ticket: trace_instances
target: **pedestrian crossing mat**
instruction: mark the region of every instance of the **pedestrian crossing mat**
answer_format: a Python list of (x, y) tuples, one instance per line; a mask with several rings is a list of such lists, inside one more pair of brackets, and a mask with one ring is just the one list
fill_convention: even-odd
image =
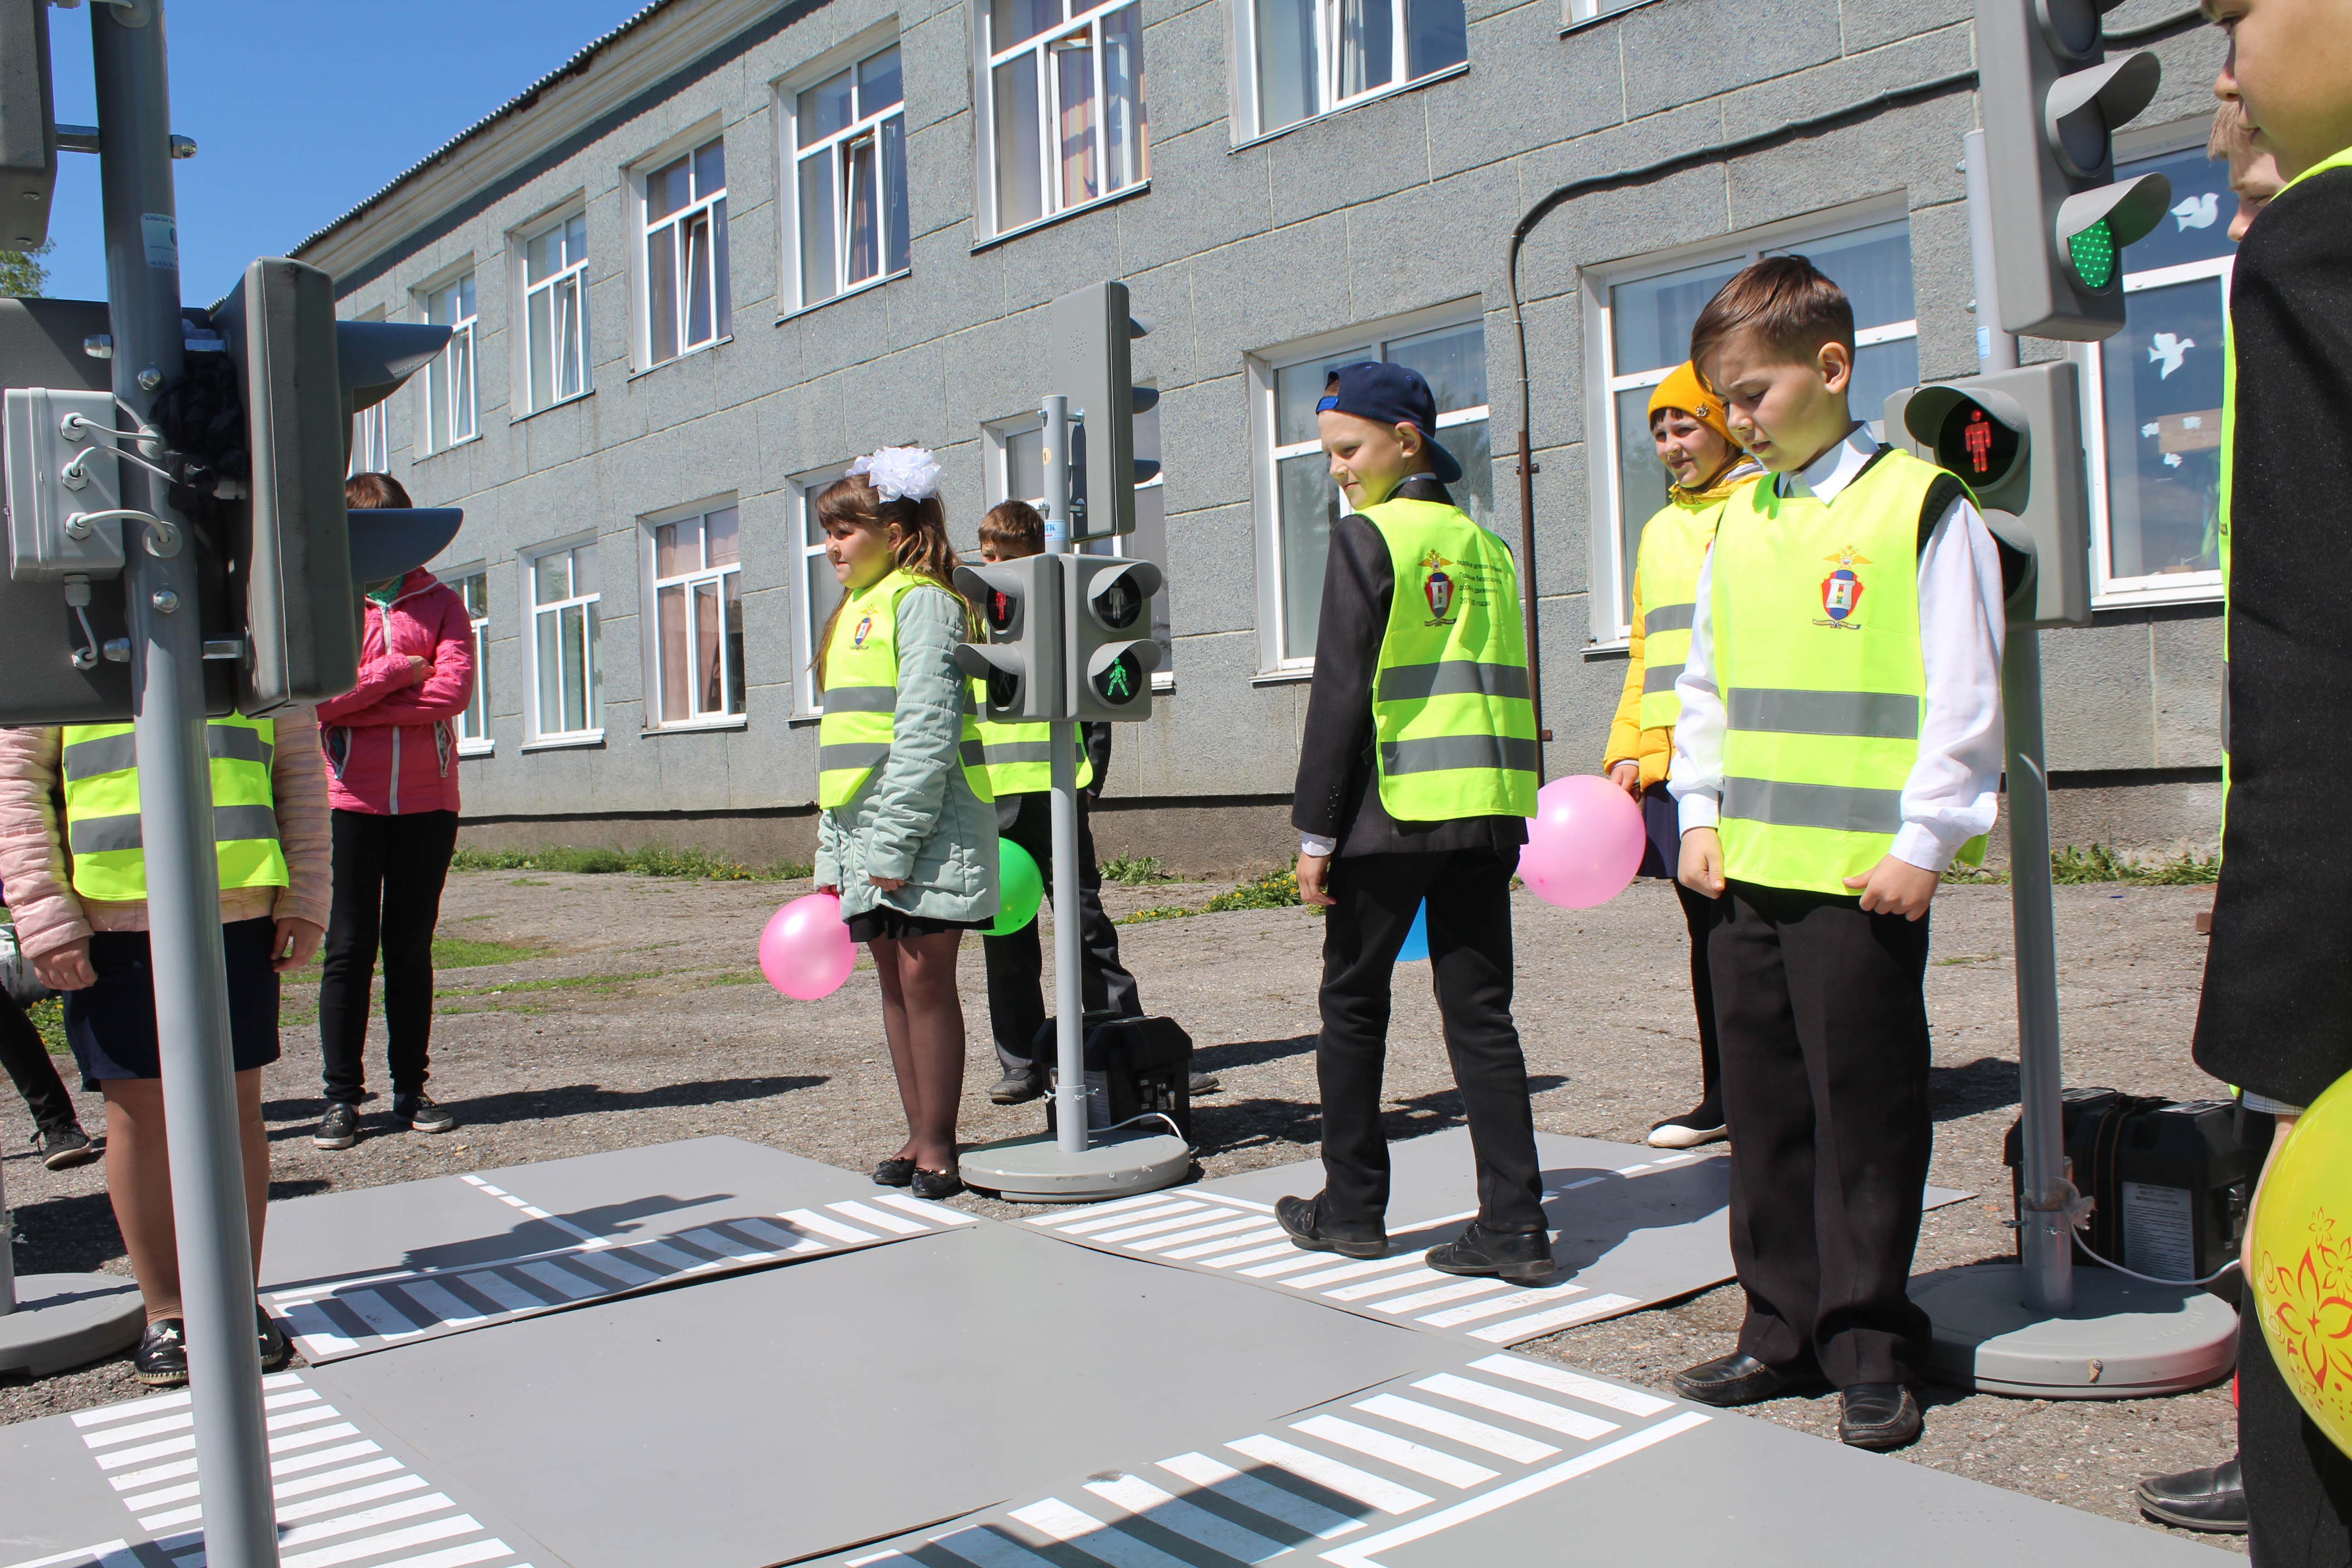
[[(452, 1465), (425, 1458), (355, 1408), (327, 1371), (302, 1370), (268, 1376), (263, 1390), (283, 1568), (430, 1564), (442, 1568), (560, 1568), (561, 1561), (490, 1505), (480, 1487)], [(202, 1537), (204, 1496), (188, 1392), (144, 1397), (0, 1429), (0, 1564), (7, 1568), (207, 1568)]]
[(744, 1140), (712, 1137), (272, 1204), (261, 1275), (263, 1298), (312, 1364), (709, 1277), (776, 1266), (979, 1224), (966, 1214), (874, 1185), (866, 1178)]
[(1737, 1563), (1743, 1568), (1804, 1568), (1901, 1561), (1909, 1568), (1980, 1568), (1987, 1563), (2066, 1563), (2074, 1568), (2221, 1568), (2232, 1555), (1722, 1411), (1704, 1409), (1507, 1352), (1450, 1361), (1266, 1420), (1222, 1429), (1207, 1443), (1162, 1442), (1149, 1459), (1109, 1460), (1008, 1503), (822, 1558), (842, 1568), (1461, 1568), (1474, 1564)]
[[(1294, 1247), (1274, 1219), (1274, 1203), (1282, 1194), (1312, 1195), (1323, 1183), (1319, 1161), (1301, 1162), (1139, 1196), (1032, 1215), (1022, 1224), (1064, 1240), (1194, 1271), (1214, 1273), (1382, 1321), (1494, 1345), (1508, 1345), (1690, 1295), (1734, 1278), (1727, 1227), (1729, 1164), (1717, 1152), (1674, 1152), (1545, 1133), (1536, 1135), (1557, 1271), (1549, 1279), (1528, 1284), (1444, 1276), (1422, 1265), (1426, 1249), (1456, 1235), (1477, 1209), (1467, 1129), (1455, 1129), (1393, 1144), (1389, 1254), (1379, 1260), (1352, 1260)], [(1938, 1207), (1970, 1194), (1931, 1187), (1926, 1206)]]

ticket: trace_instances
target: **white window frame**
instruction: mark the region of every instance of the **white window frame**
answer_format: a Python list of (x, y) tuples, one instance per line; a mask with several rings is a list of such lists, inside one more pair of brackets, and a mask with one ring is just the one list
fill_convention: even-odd
[[(728, 223), (717, 210), (726, 205), (727, 186), (700, 194), (680, 209), (656, 218), (651, 216), (648, 190), (651, 176), (715, 142), (724, 144), (724, 128), (714, 120), (664, 144), (660, 150), (637, 161), (628, 171), (635, 362), (640, 374), (691, 356), (732, 340), (731, 269), (728, 264)], [(710, 273), (712, 337), (689, 344), (685, 341), (691, 312), (688, 257), (675, 237), (671, 238), (676, 284), (677, 352), (659, 359), (654, 358), (652, 257), (656, 237), (667, 229), (683, 236), (695, 216), (710, 214), (713, 251)]]
[(586, 546), (602, 546), (593, 531), (538, 545), (519, 555), (519, 590), (524, 685), (523, 702), (528, 738), (524, 751), (600, 744), (605, 740), (602, 683), (601, 637), (583, 637), (583, 658), (589, 658), (584, 691), (594, 692), (595, 724), (575, 731), (546, 730), (541, 721), (538, 658), (538, 617), (580, 605), (597, 616), (601, 635), (601, 589), (584, 594), (575, 591), (565, 598), (541, 605), (536, 600), (537, 565), (541, 559)]
[(814, 512), (815, 495), (844, 474), (853, 458), (845, 457), (835, 463), (797, 474), (787, 479), (793, 531), (792, 593), (795, 626), (792, 644), (794, 650), (793, 682), (795, 718), (803, 721), (822, 717), (823, 708), (814, 676), (815, 640), (826, 617), (818, 616), (808, 587), (811, 563), (824, 556), (823, 535), (815, 525)]
[[(1280, 530), (1279, 465), (1283, 459), (1320, 450), (1319, 439), (1276, 445), (1278, 372), (1359, 345), (1374, 353), (1388, 341), (1417, 336), (1449, 328), (1485, 322), (1482, 303), (1475, 298), (1322, 334), (1245, 356), (1249, 383), (1253, 461), (1253, 486), (1258, 552), (1259, 678), (1302, 677), (1313, 673), (1313, 655), (1286, 656), (1286, 597)], [(1440, 414), (1435, 436), (1442, 446), (1444, 430), (1492, 418), (1490, 404)]]
[[(1263, 123), (1258, 58), (1258, 0), (1234, 0), (1232, 28), (1235, 45), (1233, 104), (1237, 146), (1280, 135), (1342, 111), (1465, 73), (1470, 68), (1467, 58), (1418, 76), (1408, 75), (1351, 95), (1342, 94), (1339, 79), (1339, 0), (1316, 0), (1317, 83), (1320, 106), (1299, 119), (1271, 128)], [(1402, 70), (1410, 71), (1407, 0), (1395, 0), (1391, 48)]]
[[(1131, 8), (1141, 21), (1140, 0), (1113, 0), (1001, 51), (993, 48), (993, 19), (990, 0), (973, 0), (972, 28), (974, 68), (975, 222), (982, 246), (1055, 222), (1067, 216), (1143, 193), (1150, 188), (1149, 71), (1139, 72), (1144, 83), (1142, 125), (1129, 128), (1129, 142), (1139, 146), (1139, 168), (1132, 180), (1113, 189), (1108, 185), (1109, 126), (1101, 25), (1107, 17)], [(1040, 82), (1038, 98), (1041, 206), (1040, 216), (1006, 227), (998, 225), (994, 84), (996, 69), (1026, 55), (1034, 57)], [(1084, 34), (1093, 48), (1093, 101), (1098, 106), (1093, 134), (1097, 168), (1105, 172), (1098, 195), (1083, 201), (1064, 205), (1058, 163), (1054, 154), (1059, 76), (1048, 58), (1053, 44)], [(1137, 47), (1142, 47), (1143, 26), (1137, 26)]]
[[(905, 151), (905, 58), (901, 56), (901, 97), (898, 102), (856, 120), (805, 150), (798, 145), (798, 95), (846, 70), (854, 73), (866, 60), (900, 43), (895, 25), (886, 24), (777, 83), (775, 90), (779, 166), (784, 170), (778, 210), (784, 272), (790, 282), (778, 297), (793, 301), (784, 315), (813, 310), (911, 273), (911, 233), (905, 237), (908, 245), (908, 265), (891, 269), (886, 263), (891, 253), (889, 174), (883, 157), (885, 122), (896, 119), (899, 123), (899, 145)], [(821, 157), (832, 159), (835, 171), (834, 291), (821, 300), (806, 300), (801, 254), (800, 185), (802, 166)], [(848, 218), (850, 193), (840, 170), (844, 149), (869, 137), (875, 141), (877, 169), (877, 244), (885, 264), (873, 277), (855, 282), (848, 280)], [(909, 203), (911, 218), (911, 190), (902, 192)], [(854, 75), (853, 90), (861, 90)]]
[[(1876, 199), (1730, 235), (1710, 241), (1583, 269), (1587, 396), (1589, 514), (1596, 525), (1588, 529), (1593, 601), (1588, 652), (1628, 647), (1631, 633), (1618, 454), (1617, 396), (1621, 392), (1660, 384), (1675, 366), (1623, 374), (1614, 374), (1614, 333), (1611, 290), (1619, 285), (1713, 263), (1751, 262), (1769, 252), (1801, 251), (1804, 245), (1909, 220), (1900, 199)], [(1856, 331), (1855, 349), (1918, 338), (1916, 317)], [(1861, 419), (1875, 419), (1878, 410), (1855, 410)], [(1916, 239), (1912, 261), (1916, 277)]]
[[(530, 278), (529, 247), (586, 216), (583, 204), (577, 200), (516, 232), (512, 250), (510, 298), (521, 301), (511, 339), (515, 346), (511, 374), (516, 419), (586, 396), (593, 391), (593, 361), (591, 344), (589, 259), (593, 246), (548, 278), (534, 284)], [(551, 395), (546, 405), (536, 403), (531, 376), (532, 300), (541, 294), (548, 295), (551, 332), (555, 341), (550, 344)], [(562, 332), (559, 312), (562, 290), (572, 289), (578, 311), (572, 357), (576, 362), (578, 390), (568, 394), (561, 392)]]
[[(453, 328), (450, 342), (419, 375), (420, 435), (415, 447), (420, 456), (448, 450), (480, 438), (478, 340), (479, 275), (471, 257), (463, 263), (449, 268), (415, 292), (418, 320), (432, 324), (447, 324)], [(471, 282), (474, 309), (446, 323), (434, 323), (431, 304), (436, 297)], [(463, 434), (458, 433), (462, 410)]]
[[(719, 643), (723, 691), (731, 662), (725, 626), (725, 593), (730, 577), (740, 594), (742, 525), (739, 499), (730, 495), (650, 515), (641, 520), (639, 558), (642, 590), (646, 700), (644, 728), (650, 732), (742, 729), (748, 721), (749, 678), (734, 671), (745, 689), (745, 711), (693, 712), (674, 719), (664, 710), (664, 660), (659, 595), (665, 589), (682, 589), (686, 605), (684, 634), (690, 647), (694, 637), (693, 608), (695, 588), (703, 584), (714, 584), (719, 596), (721, 618)], [(730, 510), (737, 511), (737, 560), (718, 565), (702, 565), (664, 577), (658, 571), (657, 531), (664, 526), (688, 522), (700, 523), (714, 513)], [(689, 708), (697, 704), (697, 696), (690, 670), (688, 684)]]
[(351, 460), (347, 469), (347, 478), (368, 472), (383, 473), (390, 471), (389, 402), (387, 398), (356, 412), (352, 420)]
[[(467, 708), (460, 712), (453, 725), (458, 755), (483, 756), (493, 754), (496, 746), (490, 731), (488, 668), (491, 602), (487, 563), (478, 562), (463, 566), (441, 571), (436, 574), (464, 601), (464, 584), (471, 578), (481, 577), (483, 615), (475, 617), (468, 605), (469, 636), (474, 664), (474, 688)], [(471, 731), (470, 719), (478, 705), (481, 721), (479, 733)]]

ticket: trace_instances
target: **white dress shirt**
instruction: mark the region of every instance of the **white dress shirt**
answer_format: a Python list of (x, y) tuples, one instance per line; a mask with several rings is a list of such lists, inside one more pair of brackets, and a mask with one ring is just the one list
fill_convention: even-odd
[[(1969, 839), (1989, 832), (1994, 824), (2005, 753), (1999, 678), (2005, 631), (2004, 596), (1998, 550), (1978, 510), (1964, 498), (1954, 501), (1937, 521), (1918, 557), (1918, 608), (1927, 693), (1917, 754), (1900, 797), (1903, 825), (1893, 841), (1892, 855), (1923, 869), (1941, 872)], [(1688, 658), (1675, 688), (1681, 706), (1669, 778), (1682, 832), (1717, 826), (1722, 788), (1726, 706), (1714, 673), (1710, 553), (1699, 574)], [(1782, 497), (1811, 495), (1827, 504), (1857, 476), (1878, 448), (1865, 426), (1860, 426), (1801, 472), (1769, 477)]]

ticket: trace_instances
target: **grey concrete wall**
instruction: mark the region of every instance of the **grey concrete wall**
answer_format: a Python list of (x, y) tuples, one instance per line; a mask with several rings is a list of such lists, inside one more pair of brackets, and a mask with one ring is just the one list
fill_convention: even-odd
[[(1518, 537), (1512, 436), (1519, 422), (1503, 244), (1520, 211), (1558, 184), (1752, 134), (1968, 70), (1973, 56), (1964, 0), (1658, 0), (1564, 33), (1557, 4), (1469, 0), (1469, 70), (1236, 150), (1228, 114), (1228, 11), (1222, 0), (1144, 0), (1152, 163), (1150, 189), (975, 252), (968, 7), (951, 1), (833, 0), (646, 102), (634, 116), (423, 243), (381, 234), (391, 265), (346, 291), (349, 310), (409, 310), (411, 288), (469, 254), (478, 266), (480, 440), (417, 458), (413, 396), (394, 401), (394, 464), (422, 504), (463, 504), (469, 521), (449, 563), (490, 563), (493, 757), (466, 763), (467, 807), (494, 837), (614, 818), (600, 842), (629, 843), (648, 812), (677, 813), (663, 829), (731, 844), (744, 813), (805, 808), (814, 795), (814, 727), (793, 714), (791, 574), (799, 565), (785, 479), (885, 443), (919, 440), (940, 452), (956, 531), (969, 539), (982, 506), (980, 426), (1033, 407), (1043, 387), (1045, 302), (1084, 282), (1121, 276), (1157, 329), (1134, 347), (1136, 372), (1161, 387), (1175, 687), (1149, 723), (1126, 730), (1109, 793), (1141, 803), (1285, 796), (1293, 773), (1306, 688), (1262, 680), (1244, 356), (1306, 336), (1463, 300), (1485, 310), (1501, 531)], [(1958, 138), (1975, 122), (1974, 95), (1957, 88), (1850, 124), (1567, 203), (1532, 235), (1520, 273), (1533, 384), (1537, 583), (1554, 771), (1596, 766), (1623, 665), (1584, 651), (1593, 639), (1588, 467), (1582, 269), (1872, 197), (1894, 201), (1911, 225), (1923, 375), (1948, 379), (1974, 370)], [(779, 321), (773, 80), (895, 12), (905, 61), (913, 243), (911, 277)], [(2198, 613), (2112, 623), (2049, 637), (2053, 767), (2099, 770), (2203, 767), (2215, 761), (2218, 623)], [(645, 514), (724, 495), (741, 506), (750, 715), (735, 731), (667, 733), (645, 729), (637, 559)], [(624, 347), (630, 306), (623, 171), (666, 140), (706, 121), (728, 142), (734, 325), (731, 342), (635, 375)], [(598, 746), (524, 751), (517, 551), (584, 531), (602, 542), (605, 738)], [(511, 417), (508, 235), (578, 193), (588, 201), (595, 393), (521, 420)], [(1175, 862), (1282, 851), (1264, 810), (1166, 810), (1164, 827), (1118, 818), (1130, 843)], [(2150, 120), (2198, 115), (2221, 46), (2208, 29), (2162, 43), (2168, 86)], [(2117, 23), (2154, 16), (2157, 0), (2131, 0)]]

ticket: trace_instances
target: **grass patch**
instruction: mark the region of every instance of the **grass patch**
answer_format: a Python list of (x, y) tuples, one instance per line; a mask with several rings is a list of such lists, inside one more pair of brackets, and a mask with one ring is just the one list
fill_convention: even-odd
[(1177, 880), (1156, 856), (1122, 856), (1101, 863), (1100, 871), (1104, 879), (1129, 886), (1144, 886)]
[(1195, 908), (1171, 905), (1150, 908), (1130, 912), (1116, 922), (1121, 926), (1191, 917), (1204, 911)]
[[(2051, 852), (2052, 879), (2054, 885), (2124, 884), (2142, 886), (2211, 885), (2219, 881), (2219, 858), (2201, 859), (2191, 853), (2167, 858), (2137, 859), (2117, 853), (2109, 847), (2095, 844), (2086, 847), (2066, 847)], [(1944, 872), (1943, 882), (2004, 886), (2011, 880), (2009, 871), (1966, 868), (1956, 864)]]
[(656, 970), (622, 973), (541, 978), (510, 982), (496, 986), (436, 990), (436, 999), (473, 997), (570, 989), (609, 989), (624, 984), (659, 977), (667, 971)]
[(1271, 871), (1240, 885), (1227, 892), (1214, 896), (1202, 907), (1202, 912), (1223, 912), (1227, 910), (1276, 909), (1299, 906), (1301, 902), (1294, 869), (1286, 867)]
[(436, 936), (432, 945), (432, 960), (436, 969), (476, 967), (522, 961), (541, 956), (546, 950), (527, 945), (471, 938)]
[[(593, 874), (632, 873), (645, 876), (716, 880), (753, 881), (789, 880), (809, 877), (811, 866), (789, 861), (752, 867), (696, 847), (678, 849), (650, 846), (628, 851), (602, 848), (562, 847), (533, 851), (490, 851), (460, 847), (452, 857), (452, 870), (517, 870)], [(540, 885), (520, 878), (512, 885)]]
[(62, 1057), (70, 1055), (62, 1018), (62, 1000), (57, 997), (51, 997), (36, 1003), (26, 1011), (39, 1034), (45, 1047), (50, 1055)]
[(700, 984), (708, 985), (731, 985), (755, 984), (762, 980), (763, 976), (757, 973), (744, 972), (721, 972), (703, 979)]

